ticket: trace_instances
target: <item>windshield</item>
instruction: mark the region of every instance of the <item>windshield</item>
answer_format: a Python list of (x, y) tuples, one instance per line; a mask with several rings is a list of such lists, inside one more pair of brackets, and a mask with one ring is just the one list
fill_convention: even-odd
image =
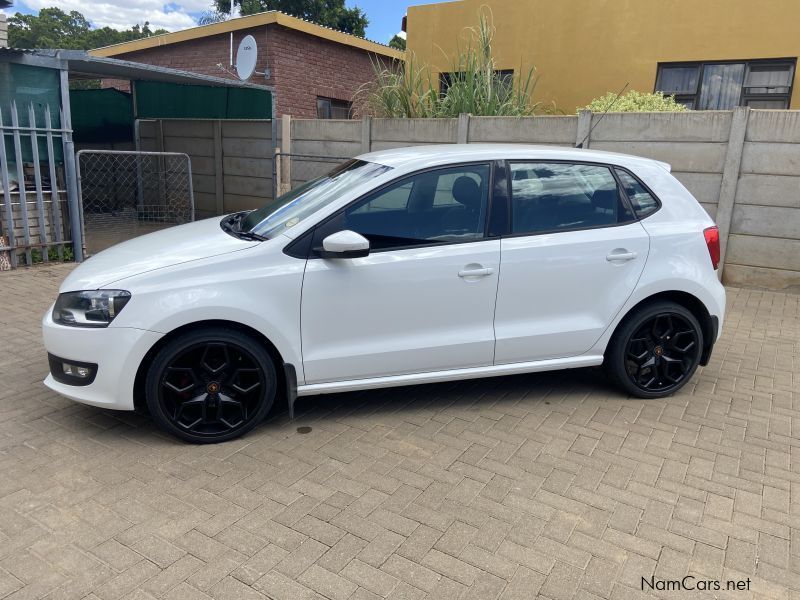
[(275, 202), (247, 214), (242, 221), (240, 230), (254, 233), (266, 238), (270, 238), (294, 226), (338, 198), (344, 192), (382, 174), (391, 169), (391, 167), (360, 160), (350, 160), (332, 170), (326, 175), (308, 182), (301, 186), (279, 197)]

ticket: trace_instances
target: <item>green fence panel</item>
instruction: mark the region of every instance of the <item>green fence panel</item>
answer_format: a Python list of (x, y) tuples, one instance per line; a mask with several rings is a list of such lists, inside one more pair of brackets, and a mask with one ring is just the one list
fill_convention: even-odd
[[(33, 105), (36, 124), (39, 128), (51, 127), (60, 128), (60, 75), (59, 70), (4, 62), (0, 66), (0, 107), (4, 124), (9, 127), (12, 123), (11, 108), (15, 100), (20, 127), (29, 127), (29, 105)], [(23, 162), (30, 162), (33, 156), (30, 141), (30, 132), (21, 132), (21, 150)], [(7, 156), (14, 157), (13, 139), (11, 135), (7, 135), (5, 140)], [(47, 156), (46, 138), (42, 135), (39, 139), (39, 156)], [(60, 161), (62, 156), (60, 138), (58, 138), (55, 150), (56, 159)], [(53, 123), (46, 125), (45, 110), (49, 105)]]
[(88, 90), (70, 90), (70, 100), (73, 131), (73, 137), (76, 142), (109, 143), (133, 140), (133, 115), (132, 98), (130, 94), (114, 89), (92, 89)]
[(136, 118), (169, 119), (270, 119), (272, 115), (271, 95), (269, 91), (249, 88), (232, 88), (189, 85), (143, 81), (136, 81), (134, 86)]

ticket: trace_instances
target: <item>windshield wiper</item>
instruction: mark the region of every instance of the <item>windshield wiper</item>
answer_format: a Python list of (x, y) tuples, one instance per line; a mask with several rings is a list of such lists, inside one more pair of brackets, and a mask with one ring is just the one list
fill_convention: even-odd
[(237, 238), (252, 241), (263, 241), (269, 238), (267, 238), (251, 231), (241, 231), (241, 221), (246, 212), (235, 214), (221, 221), (220, 225), (225, 232)]
[(265, 237), (255, 233), (251, 231), (233, 231), (232, 233), (237, 237), (241, 239), (255, 241), (264, 241), (269, 239)]

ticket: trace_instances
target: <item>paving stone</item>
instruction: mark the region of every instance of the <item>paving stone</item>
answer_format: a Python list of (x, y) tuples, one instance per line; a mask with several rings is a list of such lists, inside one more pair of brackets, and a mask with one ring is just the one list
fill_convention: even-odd
[[(71, 266), (51, 265), (0, 274), (0, 328), (15, 350), (0, 357), (0, 597), (172, 600), (245, 598), (361, 600), (443, 598), (567, 598), (585, 600), (650, 597), (641, 588), (641, 577), (692, 574), (716, 579), (752, 579), (753, 598), (792, 598), (800, 596), (800, 495), (794, 425), (800, 421), (796, 382), (800, 379), (800, 295), (729, 288), (725, 329), (708, 366), (700, 369), (691, 383), (670, 398), (645, 402), (621, 395), (593, 368), (301, 399), (295, 423), (279, 413), (242, 440), (206, 447), (184, 445), (162, 435), (147, 417), (92, 408), (63, 399), (40, 385), (48, 369), (39, 324)], [(312, 435), (297, 435), (299, 421), (313, 426)]]
[(540, 591), (541, 596), (552, 598), (555, 600), (570, 600), (575, 594), (581, 581), (583, 574), (583, 570), (568, 564), (560, 562), (556, 562)]
[(316, 591), (324, 596), (333, 600), (345, 600), (353, 594), (358, 586), (347, 580), (323, 568), (316, 565), (312, 565), (299, 577), (298, 581)]
[(397, 555), (392, 555), (386, 560), (381, 569), (400, 580), (428, 592), (432, 592), (442, 578), (441, 574), (426, 567)]
[(397, 578), (383, 571), (378, 570), (371, 566), (356, 559), (352, 561), (339, 573), (344, 577), (364, 588), (380, 596), (387, 596), (394, 588), (398, 582)]

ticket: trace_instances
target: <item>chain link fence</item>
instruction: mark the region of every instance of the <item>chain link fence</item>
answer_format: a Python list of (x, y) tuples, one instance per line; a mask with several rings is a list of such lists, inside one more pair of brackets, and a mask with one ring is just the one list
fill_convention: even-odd
[(194, 221), (194, 203), (190, 156), (182, 153), (101, 150), (83, 150), (77, 153), (78, 177), (86, 254), (90, 255), (125, 240), (171, 226)]

